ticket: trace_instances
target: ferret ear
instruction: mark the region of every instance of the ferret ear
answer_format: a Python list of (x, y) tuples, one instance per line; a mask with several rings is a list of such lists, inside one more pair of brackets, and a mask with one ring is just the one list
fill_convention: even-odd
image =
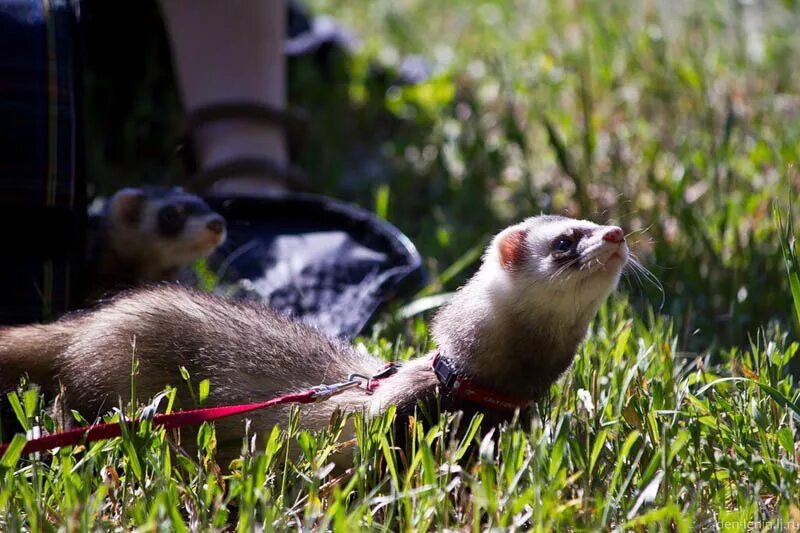
[(146, 197), (143, 190), (136, 188), (124, 188), (113, 195), (109, 203), (109, 218), (113, 224), (134, 225), (138, 222), (141, 215), (142, 208)]
[(520, 265), (524, 257), (525, 247), (525, 238), (527, 234), (527, 228), (513, 227), (508, 229), (500, 235), (497, 243), (501, 266), (508, 271), (513, 271)]

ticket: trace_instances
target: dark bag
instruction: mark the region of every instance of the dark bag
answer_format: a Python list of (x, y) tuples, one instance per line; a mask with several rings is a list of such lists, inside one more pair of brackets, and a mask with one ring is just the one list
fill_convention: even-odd
[(364, 209), (325, 197), (308, 194), (289, 193), (266, 198), (206, 198), (211, 207), (225, 217), (228, 225), (228, 240), (210, 259), (209, 264), (216, 272), (222, 287), (231, 286), (236, 296), (259, 299), (281, 312), (315, 326), (332, 335), (349, 339), (361, 332), (382, 304), (393, 297), (408, 297), (421, 288), (426, 280), (420, 256), (411, 241), (395, 227)]

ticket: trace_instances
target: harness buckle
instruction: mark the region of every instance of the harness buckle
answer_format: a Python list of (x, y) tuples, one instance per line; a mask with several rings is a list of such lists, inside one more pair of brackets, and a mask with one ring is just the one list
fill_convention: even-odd
[(378, 387), (381, 381), (393, 375), (399, 371), (400, 364), (396, 362), (388, 362), (378, 372), (371, 377), (355, 373), (348, 375), (348, 380), (360, 379), (364, 381), (367, 394), (372, 394)]
[(433, 360), (432, 365), (434, 373), (445, 388), (452, 388), (458, 379), (458, 375), (450, 365), (449, 361), (437, 353)]

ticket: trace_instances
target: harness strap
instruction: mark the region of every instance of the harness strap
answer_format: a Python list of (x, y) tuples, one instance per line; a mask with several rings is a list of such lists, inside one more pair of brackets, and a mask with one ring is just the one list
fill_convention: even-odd
[(392, 376), (397, 373), (401, 365), (395, 362), (389, 362), (379, 371), (367, 380), (366, 389), (370, 393), (375, 391), (380, 385), (381, 381)]
[(513, 396), (491, 389), (480, 386), (473, 381), (458, 374), (448, 359), (442, 355), (441, 351), (437, 351), (432, 360), (432, 368), (443, 387), (453, 390), (456, 395), (487, 408), (496, 410), (511, 411), (528, 407), (533, 400)]

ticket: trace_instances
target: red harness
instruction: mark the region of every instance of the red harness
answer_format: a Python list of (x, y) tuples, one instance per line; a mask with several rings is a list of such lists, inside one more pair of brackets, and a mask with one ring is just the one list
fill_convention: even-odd
[(432, 360), (432, 368), (440, 382), (445, 388), (452, 389), (456, 395), (489, 409), (508, 411), (527, 408), (533, 400), (520, 398), (480, 386), (468, 378), (458, 375), (452, 366), (452, 363), (437, 350)]
[[(388, 363), (377, 373), (370, 377), (355, 375), (349, 376), (347, 381), (330, 385), (321, 385), (302, 392), (284, 395), (270, 400), (255, 403), (195, 409), (166, 414), (155, 415), (152, 420), (153, 426), (170, 429), (199, 424), (246, 413), (276, 405), (291, 403), (305, 404), (323, 401), (346, 390), (360, 386), (362, 382), (359, 378), (365, 380), (365, 390), (370, 394), (379, 387), (381, 382), (397, 373), (400, 365), (396, 363)], [(450, 362), (437, 351), (431, 363), (434, 372), (444, 387), (453, 390), (456, 395), (490, 409), (510, 411), (527, 407), (531, 400), (517, 398), (478, 385), (466, 378), (459, 376), (453, 369)], [(27, 441), (20, 453), (25, 454), (44, 451), (60, 447), (77, 445), (121, 436), (121, 423), (103, 423), (45, 436)], [(0, 443), (0, 457), (7, 450), (9, 443)], [(134, 426), (140, 421), (132, 421)]]
[[(511, 411), (528, 407), (533, 400), (519, 398), (495, 390), (486, 388), (479, 385), (467, 378), (458, 375), (453, 368), (449, 360), (441, 355), (441, 351), (437, 350), (431, 361), (432, 369), (443, 386), (454, 391), (456, 395), (488, 409)], [(396, 373), (401, 366), (397, 363), (388, 363), (378, 373), (371, 377), (351, 375), (349, 379), (358, 378), (366, 379), (366, 390), (370, 393), (377, 389), (381, 381), (390, 377)]]

